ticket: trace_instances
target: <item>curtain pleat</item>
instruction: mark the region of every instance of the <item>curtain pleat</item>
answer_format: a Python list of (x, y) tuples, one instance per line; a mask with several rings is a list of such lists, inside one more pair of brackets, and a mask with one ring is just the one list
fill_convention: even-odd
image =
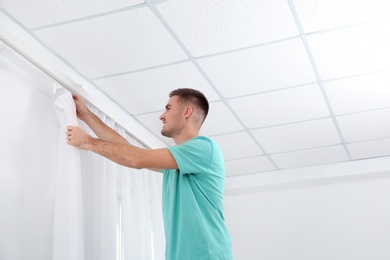
[[(117, 202), (117, 187), (116, 172), (120, 166), (99, 155), (86, 151), (82, 151), (82, 168), (84, 199), (84, 209), (85, 215), (84, 219), (85, 225), (85, 243), (86, 259), (97, 260), (116, 259), (117, 253), (116, 251), (118, 207)], [(98, 111), (94, 108), (90, 108), (94, 113), (98, 115), (101, 120), (111, 127), (114, 125), (114, 122)], [(84, 124), (80, 126), (89, 133), (94, 136), (91, 130)]]
[(145, 180), (147, 177), (145, 170), (141, 170), (141, 172), (136, 174), (124, 174), (122, 181), (122, 219), (124, 235), (124, 260), (147, 259), (152, 259), (151, 254), (151, 226), (150, 203), (148, 186)]
[(79, 150), (66, 144), (65, 134), (67, 125), (77, 125), (77, 118), (75, 112), (75, 106), (72, 97), (70, 93), (64, 93), (56, 98), (55, 103), (56, 112), (60, 125), (60, 131), (58, 149), (58, 161), (54, 212), (53, 229), (53, 260), (69, 260), (84, 259), (84, 246), (82, 190), (80, 155)]
[(153, 241), (153, 250), (154, 260), (165, 260), (165, 241), (164, 226), (162, 216), (162, 203), (161, 199), (162, 193), (162, 179), (163, 177), (161, 173), (153, 172), (149, 172), (148, 176), (149, 178), (148, 183), (150, 187), (150, 192), (151, 214)]

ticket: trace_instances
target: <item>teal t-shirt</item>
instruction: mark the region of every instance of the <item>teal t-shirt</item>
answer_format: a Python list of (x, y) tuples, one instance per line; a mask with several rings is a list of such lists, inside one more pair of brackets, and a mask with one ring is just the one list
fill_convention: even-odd
[(223, 199), (225, 172), (224, 162), (222, 152), (218, 145), (212, 139), (202, 136), (198, 136), (182, 144), (168, 148), (178, 164), (179, 169), (169, 170), (161, 170), (164, 174), (163, 183), (163, 212), (166, 242), (166, 260), (232, 260), (231, 241), (224, 221), (223, 204)]

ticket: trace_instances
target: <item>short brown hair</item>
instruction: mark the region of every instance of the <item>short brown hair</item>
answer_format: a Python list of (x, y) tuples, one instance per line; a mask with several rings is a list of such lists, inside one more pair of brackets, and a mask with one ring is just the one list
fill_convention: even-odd
[(207, 99), (203, 93), (197, 90), (189, 88), (178, 88), (180, 89), (173, 90), (169, 95), (169, 97), (175, 96), (179, 96), (181, 101), (186, 102), (188, 102), (192, 104), (203, 112), (204, 116), (202, 123), (205, 120), (208, 114), (209, 108), (209, 103)]

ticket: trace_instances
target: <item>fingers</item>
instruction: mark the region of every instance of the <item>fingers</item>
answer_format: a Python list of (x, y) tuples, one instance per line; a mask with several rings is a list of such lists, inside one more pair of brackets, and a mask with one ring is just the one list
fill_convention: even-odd
[(69, 125), (68, 127), (67, 125), (67, 130), (70, 131), (75, 130), (73, 129), (79, 128), (77, 126), (73, 126)]
[(67, 130), (65, 134), (66, 134), (67, 144), (70, 144), (71, 140), (71, 136), (73, 128), (72, 126), (69, 126), (68, 125)]
[(80, 98), (81, 97), (76, 94), (72, 93), (72, 96), (75, 101), (78, 101)]
[(75, 132), (76, 132), (80, 129), (81, 130), (78, 126), (67, 126), (67, 128), (66, 135), (70, 135)]
[(74, 101), (77, 107), (80, 103), (83, 103), (83, 99), (81, 98), (82, 97), (76, 94), (72, 93), (72, 96)]
[(68, 126), (67, 128), (66, 135), (69, 135), (67, 136), (71, 135), (72, 131), (76, 128), (72, 126)]
[(72, 135), (76, 129), (77, 128), (79, 127), (75, 126), (67, 126), (66, 137), (68, 145), (69, 144), (71, 144), (72, 138), (73, 136)]
[(66, 137), (67, 141), (67, 145), (68, 144), (81, 149), (87, 149), (85, 148), (89, 141), (90, 137), (86, 132), (77, 126), (67, 126)]

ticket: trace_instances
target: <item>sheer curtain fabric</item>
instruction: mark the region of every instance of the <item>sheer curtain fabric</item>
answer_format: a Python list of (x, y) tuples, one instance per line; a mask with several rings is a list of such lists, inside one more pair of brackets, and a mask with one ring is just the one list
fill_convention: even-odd
[[(145, 170), (138, 170), (125, 167), (112, 162), (103, 157), (88, 151), (81, 151), (66, 144), (65, 133), (67, 125), (78, 125), (94, 137), (94, 133), (82, 122), (77, 120), (74, 103), (70, 92), (65, 92), (56, 98), (55, 103), (60, 124), (58, 173), (55, 204), (53, 260), (74, 260), (78, 259), (95, 260), (119, 259), (123, 260), (164, 259), (164, 249), (165, 245), (161, 206), (161, 190), (162, 174)], [(144, 146), (131, 136), (127, 134), (125, 130), (92, 105), (88, 104), (90, 110), (98, 116), (101, 120), (123, 136), (132, 144), (139, 147)]]

